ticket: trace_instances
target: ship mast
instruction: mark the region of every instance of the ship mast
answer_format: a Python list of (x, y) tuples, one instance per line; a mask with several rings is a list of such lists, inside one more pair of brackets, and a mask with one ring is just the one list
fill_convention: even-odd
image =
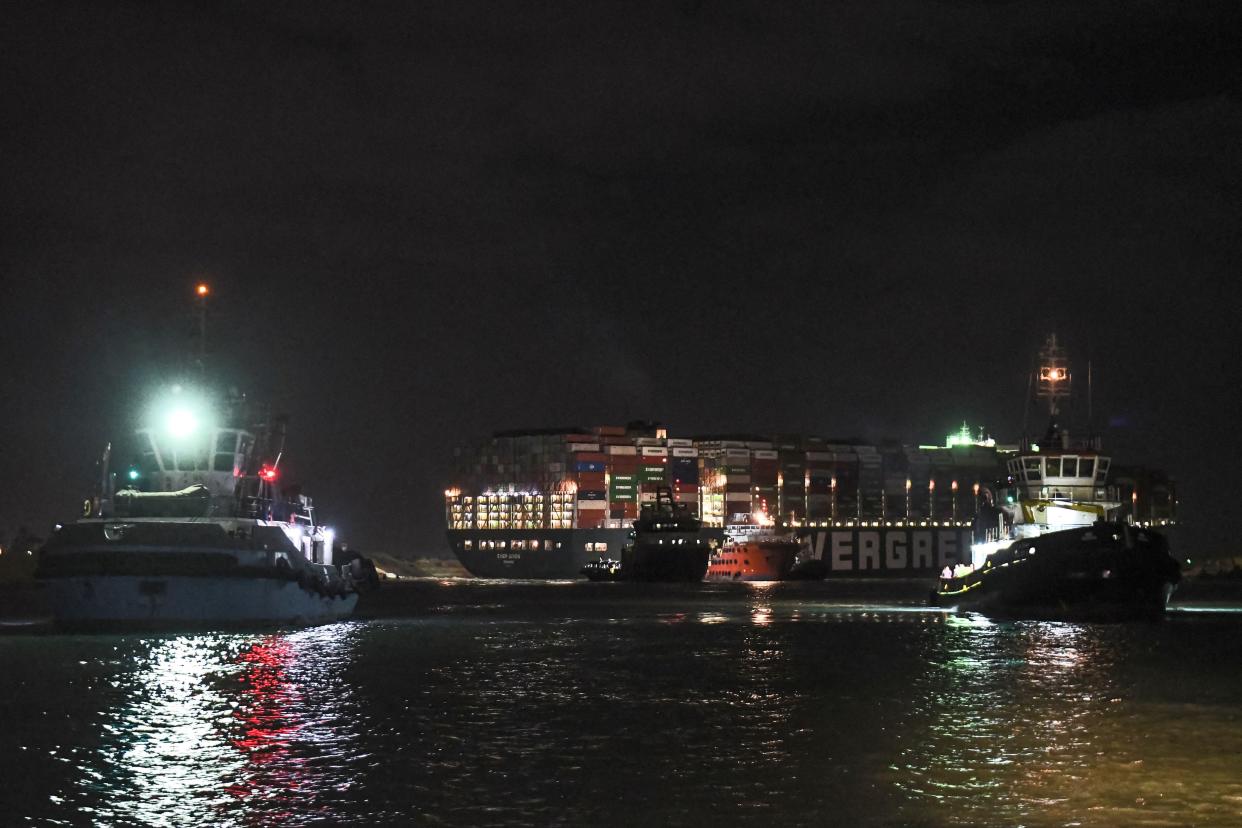
[(1072, 379), (1065, 350), (1058, 342), (1055, 334), (1050, 334), (1040, 352), (1038, 372), (1035, 378), (1035, 397), (1047, 401), (1049, 417), (1048, 431), (1044, 439), (1048, 443), (1063, 442), (1068, 438), (1068, 434), (1061, 424), (1062, 402), (1070, 397)]
[(195, 290), (197, 313), (197, 321), (196, 352), (195, 363), (201, 379), (206, 376), (206, 341), (207, 329), (206, 325), (207, 309), (207, 300), (210, 293), (210, 287), (206, 282), (201, 282), (196, 285)]

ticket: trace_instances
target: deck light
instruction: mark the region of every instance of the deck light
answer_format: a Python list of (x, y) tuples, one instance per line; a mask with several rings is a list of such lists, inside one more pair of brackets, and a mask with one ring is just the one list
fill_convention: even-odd
[(176, 438), (183, 438), (188, 436), (196, 430), (198, 425), (197, 419), (192, 411), (185, 407), (176, 407), (168, 413), (165, 424), (170, 435)]

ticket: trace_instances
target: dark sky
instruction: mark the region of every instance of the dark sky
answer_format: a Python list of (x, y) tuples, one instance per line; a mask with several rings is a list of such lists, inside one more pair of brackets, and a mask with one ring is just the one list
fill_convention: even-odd
[(1031, 354), (1052, 328), (1094, 366), (1096, 415), (1116, 459), (1164, 465), (1178, 478), (1193, 551), (1236, 551), (1239, 382), (1242, 236), (1242, 3), (1167, 2), (497, 3), (444, 3), (41, 2), (8, 13), (0, 34), (4, 127), (0, 134), (0, 344), (0, 534), (72, 516), (104, 441), (126, 430), (148, 391), (184, 345), (190, 286), (202, 275), (214, 282), (215, 365), (224, 376), (291, 413), (288, 467), (354, 545), (397, 552), (442, 551), (441, 498), (453, 444), (505, 428), (657, 418), (679, 433), (784, 430), (936, 441), (964, 418), (1008, 441), (1018, 437)]

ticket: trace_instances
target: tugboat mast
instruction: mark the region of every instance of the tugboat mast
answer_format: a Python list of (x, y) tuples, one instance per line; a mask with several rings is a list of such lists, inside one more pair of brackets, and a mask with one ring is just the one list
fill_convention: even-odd
[(1035, 398), (1047, 400), (1049, 419), (1048, 431), (1043, 440), (1048, 444), (1064, 443), (1068, 438), (1068, 432), (1062, 426), (1060, 419), (1062, 412), (1062, 402), (1070, 397), (1072, 380), (1065, 349), (1058, 343), (1056, 334), (1050, 334), (1040, 352), (1038, 372), (1035, 378)]
[(206, 334), (207, 300), (210, 293), (210, 286), (205, 282), (201, 282), (196, 285), (195, 290), (197, 313), (197, 353), (195, 363), (201, 378), (206, 375)]

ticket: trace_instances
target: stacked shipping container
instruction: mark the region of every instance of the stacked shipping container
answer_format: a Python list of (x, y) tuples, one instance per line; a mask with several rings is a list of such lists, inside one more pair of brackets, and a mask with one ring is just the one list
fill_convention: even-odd
[(766, 516), (785, 525), (821, 525), (871, 521), (967, 521), (979, 507), (976, 485), (991, 486), (997, 478), (997, 453), (995, 447), (970, 444), (943, 448), (832, 442), (820, 438), (789, 435), (773, 438), (668, 438), (662, 428), (604, 427), (499, 434), (474, 450), (458, 450), (460, 488), (448, 491), (450, 527), (552, 529), (618, 527), (636, 520), (642, 504), (654, 500), (657, 487), (671, 486), (675, 499), (701, 515), (709, 527), (751, 523)]

